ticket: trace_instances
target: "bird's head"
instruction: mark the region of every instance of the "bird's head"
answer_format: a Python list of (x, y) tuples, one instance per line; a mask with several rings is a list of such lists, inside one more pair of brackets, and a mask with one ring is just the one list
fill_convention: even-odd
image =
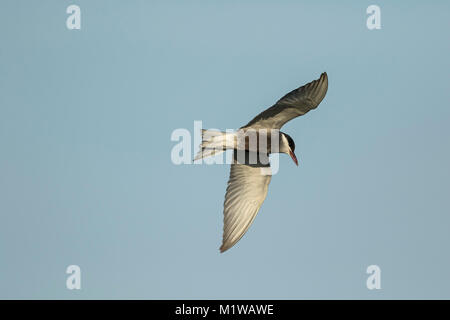
[(294, 152), (295, 150), (295, 145), (294, 141), (289, 135), (285, 133), (281, 133), (281, 141), (280, 152), (284, 153), (289, 154), (296, 165), (298, 166), (298, 161), (296, 156)]

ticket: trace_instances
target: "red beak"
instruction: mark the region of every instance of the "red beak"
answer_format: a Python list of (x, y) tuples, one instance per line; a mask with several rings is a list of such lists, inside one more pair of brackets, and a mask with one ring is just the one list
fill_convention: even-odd
[(296, 155), (293, 153), (295, 152), (289, 151), (289, 154), (296, 165), (298, 166), (298, 161)]

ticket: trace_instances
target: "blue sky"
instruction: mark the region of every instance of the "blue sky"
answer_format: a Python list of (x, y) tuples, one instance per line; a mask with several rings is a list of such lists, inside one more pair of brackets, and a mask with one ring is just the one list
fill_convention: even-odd
[[(7, 0), (0, 3), (0, 151), (0, 298), (58, 298), (62, 299), (123, 298), (152, 299), (240, 298), (289, 299), (320, 298), (330, 299), (450, 298), (449, 255), (450, 126), (449, 95), (449, 3), (444, 1), (376, 1), (234, 1), (218, 4), (205, 1), (54, 1), (36, 2)], [(228, 165), (173, 165), (169, 154), (176, 143), (170, 140), (171, 132), (179, 127), (193, 131), (194, 120), (201, 120), (205, 128), (238, 128), (289, 91), (319, 77), (324, 70), (329, 74), (329, 91), (318, 108), (282, 127), (295, 141), (300, 164), (297, 168), (288, 156), (281, 156), (279, 173), (272, 179), (267, 198), (247, 235), (227, 253), (219, 255), (222, 225), (222, 204), (229, 172)], [(82, 272), (82, 289), (69, 291), (65, 286), (67, 265), (80, 265)], [(366, 267), (375, 263), (382, 269), (381, 290), (366, 289)], [(66, 7), (74, 3), (81, 7), (81, 30), (66, 29)], [(373, 3), (381, 7), (381, 30), (366, 29), (366, 8)]]

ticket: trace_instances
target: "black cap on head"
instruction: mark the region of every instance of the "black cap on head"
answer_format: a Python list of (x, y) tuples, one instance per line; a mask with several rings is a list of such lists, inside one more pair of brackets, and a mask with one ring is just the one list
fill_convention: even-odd
[(294, 153), (295, 150), (295, 145), (294, 141), (288, 134), (284, 133), (283, 133), (286, 137), (288, 141), (289, 146)]

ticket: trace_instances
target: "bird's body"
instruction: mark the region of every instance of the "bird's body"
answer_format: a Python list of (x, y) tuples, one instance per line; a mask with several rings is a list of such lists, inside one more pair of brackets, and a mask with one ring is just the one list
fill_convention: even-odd
[(281, 132), (277, 129), (270, 129), (260, 128), (256, 129), (252, 128), (242, 128), (235, 132), (224, 132), (209, 130), (202, 130), (202, 143), (201, 147), (203, 152), (198, 154), (195, 160), (211, 155), (214, 149), (214, 154), (228, 149), (239, 150), (245, 150), (251, 152), (267, 153), (268, 154), (276, 152), (284, 152), (275, 148), (280, 148), (287, 150), (289, 142), (287, 134)]
[(327, 74), (323, 73), (320, 78), (294, 90), (282, 97), (276, 104), (262, 112), (235, 133), (229, 133), (206, 130), (202, 130), (202, 139), (201, 150), (195, 159), (199, 159), (217, 154), (227, 149), (234, 149), (234, 154), (224, 204), (224, 229), (222, 246), (219, 251), (224, 252), (238, 242), (249, 228), (266, 197), (271, 177), (269, 158), (269, 153), (285, 153), (290, 155), (294, 162), (299, 165), (295, 154), (295, 143), (289, 135), (280, 131), (281, 127), (291, 119), (303, 115), (309, 111), (316, 108), (325, 96), (328, 86), (328, 79)]

